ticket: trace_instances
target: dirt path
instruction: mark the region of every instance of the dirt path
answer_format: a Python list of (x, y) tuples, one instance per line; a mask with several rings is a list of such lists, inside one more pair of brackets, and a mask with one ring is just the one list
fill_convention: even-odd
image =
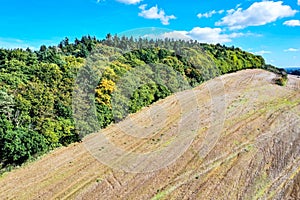
[(272, 84), (274, 74), (260, 70), (245, 70), (239, 72), (226, 75), (208, 82), (192, 90), (182, 92), (167, 98), (131, 116), (119, 124), (111, 126), (99, 133), (88, 136), (83, 143), (75, 144), (58, 149), (38, 160), (4, 175), (0, 180), (0, 199), (136, 199), (288, 199), (300, 199), (299, 187), (300, 167), (300, 91), (299, 86), (300, 80), (296, 77), (291, 77), (286, 87), (282, 87)]

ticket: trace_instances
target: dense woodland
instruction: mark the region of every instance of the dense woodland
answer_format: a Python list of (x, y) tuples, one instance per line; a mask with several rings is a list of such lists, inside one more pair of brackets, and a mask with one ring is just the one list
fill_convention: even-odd
[(148, 105), (173, 93), (172, 85), (149, 82), (133, 90), (129, 102), (120, 97), (115, 105), (125, 103), (128, 109), (126, 111), (116, 108), (112, 109), (112, 94), (123, 95), (118, 93), (117, 82), (129, 71), (137, 67), (145, 67), (145, 74), (155, 63), (156, 69), (170, 67), (180, 74), (183, 79), (192, 87), (196, 86), (207, 80), (220, 75), (248, 68), (263, 68), (279, 74), (283, 72), (270, 65), (267, 65), (262, 57), (253, 55), (238, 48), (221, 45), (203, 44), (193, 41), (189, 41), (166, 39), (138, 39), (114, 36), (108, 34), (105, 39), (99, 40), (94, 37), (86, 36), (75, 40), (72, 44), (67, 37), (57, 46), (42, 46), (36, 51), (29, 49), (0, 49), (0, 168), (4, 169), (8, 166), (20, 165), (26, 161), (57, 147), (80, 141), (80, 131), (75, 125), (72, 108), (72, 95), (75, 78), (79, 70), (86, 66), (88, 58), (93, 56), (93, 50), (105, 54), (112, 48), (118, 53), (109, 63), (94, 89), (94, 100), (96, 107), (99, 127), (104, 128), (110, 124), (123, 119), (129, 113), (133, 113)]
[(292, 69), (294, 70), (289, 70), (288, 73), (294, 75), (300, 76), (300, 69)]

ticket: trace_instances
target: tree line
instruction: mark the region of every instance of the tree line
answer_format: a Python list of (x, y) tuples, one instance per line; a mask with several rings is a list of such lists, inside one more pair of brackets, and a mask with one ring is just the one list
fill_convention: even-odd
[[(128, 101), (124, 99), (117, 83), (130, 71), (138, 67), (144, 67), (145, 74), (151, 74), (151, 70), (164, 69), (168, 67), (178, 73), (192, 88), (210, 79), (220, 75), (244, 69), (261, 68), (280, 74), (283, 72), (272, 66), (266, 64), (263, 58), (234, 47), (228, 47), (219, 44), (215, 45), (183, 40), (137, 38), (107, 34), (105, 39), (99, 40), (94, 37), (84, 36), (71, 43), (67, 37), (56, 46), (48, 46), (42, 45), (39, 50), (23, 49), (0, 49), (0, 167), (3, 171), (9, 166), (20, 165), (26, 161), (57, 147), (80, 141), (80, 133), (75, 124), (72, 108), (72, 93), (74, 89), (74, 84), (78, 71), (84, 67), (95, 50), (100, 54), (109, 52), (109, 48), (113, 48), (120, 52), (117, 57), (113, 58), (103, 72), (94, 90), (94, 100), (97, 112), (97, 122), (102, 129), (113, 123), (122, 120), (130, 113), (134, 113), (158, 100), (166, 97), (175, 92), (174, 88), (180, 88), (181, 83), (176, 81), (171, 84), (149, 81), (132, 90)], [(114, 108), (113, 105), (126, 104), (127, 110)], [(159, 75), (166, 76), (170, 75), (166, 72)], [(113, 103), (114, 99), (121, 102)], [(126, 90), (130, 88), (122, 88)]]

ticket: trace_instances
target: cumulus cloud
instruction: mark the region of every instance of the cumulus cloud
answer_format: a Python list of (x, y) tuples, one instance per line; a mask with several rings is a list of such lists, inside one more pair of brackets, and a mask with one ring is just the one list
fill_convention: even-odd
[(154, 35), (156, 34), (150, 34), (143, 36), (146, 37), (153, 38), (153, 39), (157, 38), (161, 39), (168, 38), (172, 38), (177, 40), (181, 39), (182, 40), (197, 40), (198, 42), (207, 43), (214, 43), (212, 44), (221, 43), (226, 43), (232, 41), (233, 38), (244, 37), (244, 36), (255, 35), (251, 33), (237, 33), (225, 34), (221, 28), (216, 28), (206, 27), (200, 28), (202, 27), (194, 27), (192, 30), (188, 31), (174, 31), (166, 32), (162, 34)]
[(268, 54), (273, 53), (271, 51), (261, 50), (262, 51), (255, 52), (255, 54), (260, 55)]
[[(136, 4), (141, 2), (143, 0), (117, 0), (118, 2), (126, 4)], [(99, 1), (101, 0), (97, 0)]]
[(226, 14), (231, 14), (235, 12), (235, 9), (231, 9), (226, 11), (228, 13)]
[(292, 27), (296, 26), (300, 26), (300, 20), (287, 20), (289, 21), (285, 21), (283, 24), (287, 26), (292, 26)]
[(295, 52), (299, 51), (299, 49), (291, 48), (283, 50), (286, 52)]
[(188, 32), (186, 31), (174, 31), (170, 32), (167, 32), (160, 35), (161, 38), (172, 38), (176, 40), (189, 40), (193, 39), (189, 36), (188, 37)]
[(202, 17), (209, 18), (216, 14), (221, 14), (225, 11), (223, 10), (221, 10), (217, 11), (213, 10), (208, 12), (201, 14), (203, 13), (200, 13), (196, 16), (199, 18), (204, 18)]
[(300, 0), (298, 0), (298, 5), (300, 5)]
[(143, 38), (160, 39), (171, 38), (177, 40), (189, 40), (193, 39), (186, 34), (189, 32), (185, 31), (170, 31), (172, 32), (167, 32), (159, 34), (147, 34), (143, 36)]
[(232, 41), (230, 35), (224, 34), (222, 34), (222, 29), (220, 28), (214, 28), (206, 27), (202, 28), (200, 27), (196, 27), (187, 33), (187, 36), (190, 36), (191, 38), (196, 40), (200, 42), (213, 43), (224, 43)]
[(144, 4), (138, 7), (142, 10), (141, 11), (138, 15), (147, 19), (160, 19), (161, 23), (164, 25), (168, 25), (170, 19), (175, 19), (177, 18), (173, 15), (166, 15), (164, 10), (162, 9), (158, 9), (157, 5), (150, 8), (151, 9), (146, 10), (147, 4)]
[(237, 9), (237, 8), (241, 7), (242, 4), (237, 4), (235, 8)]
[(221, 19), (221, 21), (216, 22), (215, 25), (220, 26), (228, 26), (232, 29), (241, 29), (250, 26), (258, 26), (273, 22), (281, 18), (293, 16), (297, 13), (297, 10), (293, 10), (289, 5), (283, 5), (282, 1), (275, 2), (273, 1), (264, 1), (258, 2), (253, 3), (250, 7), (245, 10), (241, 8), (233, 9), (227, 11), (227, 15)]

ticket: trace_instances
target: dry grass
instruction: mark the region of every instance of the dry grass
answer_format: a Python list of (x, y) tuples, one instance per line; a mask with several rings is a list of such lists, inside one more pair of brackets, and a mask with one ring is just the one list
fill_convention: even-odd
[[(246, 70), (226, 75), (208, 82), (193, 90), (183, 92), (158, 102), (154, 105), (143, 110), (117, 125), (111, 126), (102, 132), (112, 142), (117, 146), (127, 151), (138, 153), (145, 153), (164, 148), (172, 143), (178, 132), (183, 133), (195, 132), (195, 138), (187, 150), (177, 160), (166, 167), (156, 171), (144, 173), (135, 173), (125, 172), (108, 167), (95, 159), (87, 150), (85, 144), (93, 144), (89, 149), (100, 148), (95, 140), (97, 134), (89, 135), (83, 143), (74, 144), (57, 150), (35, 162), (8, 173), (0, 178), (0, 199), (175, 199), (300, 199), (300, 128), (300, 90), (299, 86), (300, 80), (291, 76), (286, 86), (282, 87), (271, 83), (275, 76), (271, 73), (260, 70)], [(121, 165), (128, 164), (126, 159), (120, 158), (115, 162)], [(220, 129), (220, 137), (215, 138), (211, 136)], [(190, 116), (183, 123), (179, 123), (182, 116)], [(130, 118), (136, 126), (131, 128)], [(222, 111), (226, 120), (222, 122)], [(203, 146), (205, 140), (209, 147)], [(219, 87), (221, 82), (225, 90)], [(148, 137), (139, 138), (144, 135)]]

